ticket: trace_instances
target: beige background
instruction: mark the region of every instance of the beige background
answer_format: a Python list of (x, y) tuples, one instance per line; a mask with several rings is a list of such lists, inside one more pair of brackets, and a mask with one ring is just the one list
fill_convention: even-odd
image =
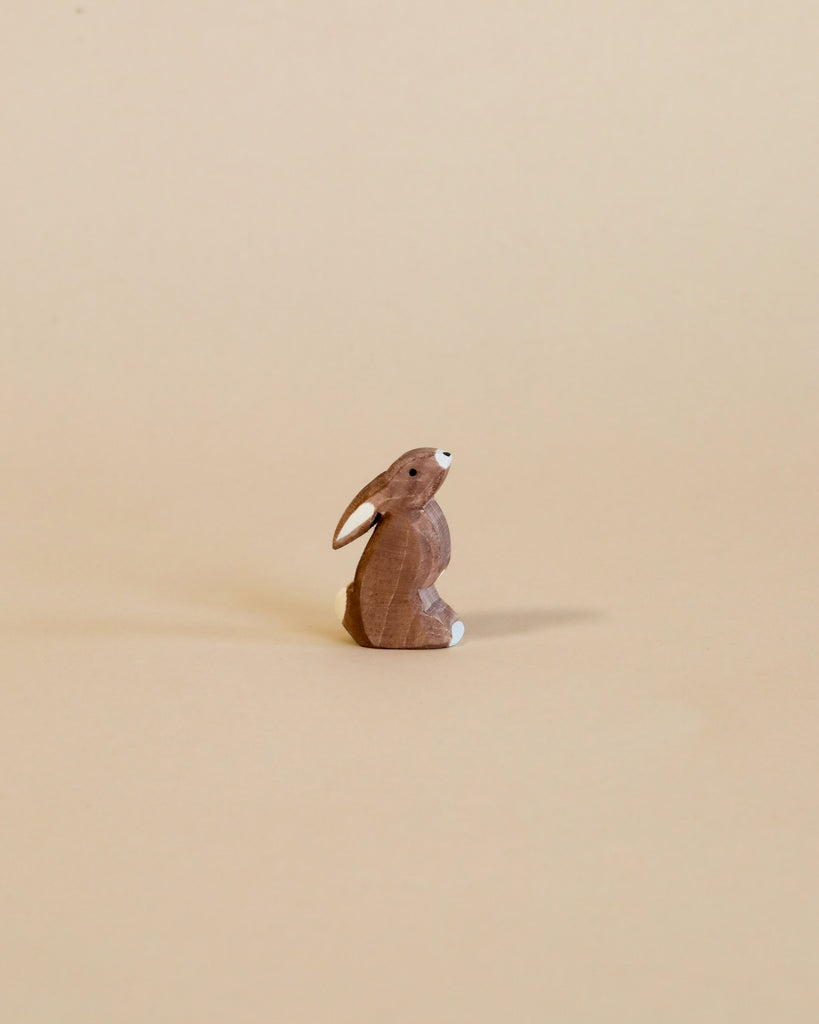
[[(246, 1022), (362, 1024), (814, 1022), (819, 1018), (819, 787), (817, 783), (819, 324), (819, 16), (815, 2), (412, 2), (11, 1), (0, 10), (2, 345), (0, 688), (0, 1019), (11, 1024)], [(369, 652), (347, 643), (332, 617), (333, 593), (350, 578), (363, 544), (332, 552), (331, 531), (353, 493), (405, 449), (431, 443), (456, 453), (441, 500), (453, 533), (454, 559), (441, 591), (466, 621), (466, 641), (450, 652)]]

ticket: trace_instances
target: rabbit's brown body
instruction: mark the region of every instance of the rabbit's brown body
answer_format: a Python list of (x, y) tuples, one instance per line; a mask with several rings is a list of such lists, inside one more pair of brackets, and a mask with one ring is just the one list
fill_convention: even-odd
[(454, 611), (439, 596), (435, 584), (450, 560), (450, 535), (443, 512), (433, 497), (447, 473), (452, 456), (435, 449), (416, 449), (404, 455), (356, 496), (339, 523), (334, 540), (336, 548), (376, 526), (361, 558), (354, 579), (347, 588), (342, 623), (360, 646), (383, 648), (443, 648), (458, 642), (464, 630)]

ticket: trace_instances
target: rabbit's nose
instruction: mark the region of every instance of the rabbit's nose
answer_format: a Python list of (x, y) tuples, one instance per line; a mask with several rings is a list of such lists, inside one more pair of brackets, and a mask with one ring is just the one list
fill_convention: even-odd
[(452, 456), (450, 452), (437, 449), (435, 455), (436, 460), (442, 468), (447, 469), (450, 465), (452, 460)]

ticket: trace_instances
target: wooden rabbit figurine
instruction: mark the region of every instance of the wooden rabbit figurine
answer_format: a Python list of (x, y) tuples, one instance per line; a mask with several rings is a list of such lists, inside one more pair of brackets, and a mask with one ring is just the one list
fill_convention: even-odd
[(451, 453), (431, 448), (417, 448), (404, 454), (358, 493), (342, 515), (333, 537), (333, 549), (340, 548), (375, 527), (358, 565), (354, 580), (336, 596), (336, 610), (345, 628), (359, 645), (372, 648), (415, 649), (443, 648), (456, 644), (464, 634), (464, 624), (438, 594), (434, 584), (450, 561), (450, 536), (444, 514), (433, 497), (445, 479), (452, 461)]

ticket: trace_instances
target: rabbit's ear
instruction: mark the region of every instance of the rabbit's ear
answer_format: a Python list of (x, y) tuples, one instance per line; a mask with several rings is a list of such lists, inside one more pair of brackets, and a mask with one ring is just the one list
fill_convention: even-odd
[(382, 473), (359, 492), (344, 512), (336, 528), (333, 539), (333, 548), (337, 549), (362, 536), (376, 523), (381, 513), (381, 507), (387, 482), (387, 473)]

